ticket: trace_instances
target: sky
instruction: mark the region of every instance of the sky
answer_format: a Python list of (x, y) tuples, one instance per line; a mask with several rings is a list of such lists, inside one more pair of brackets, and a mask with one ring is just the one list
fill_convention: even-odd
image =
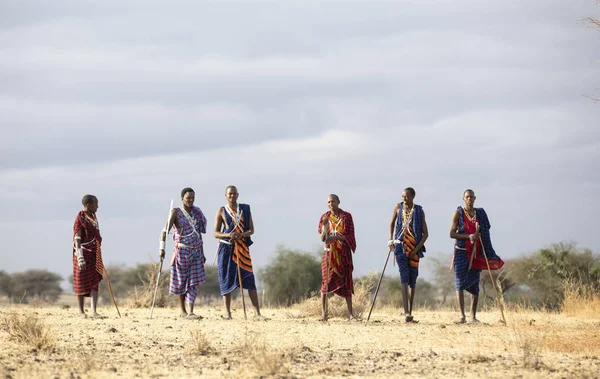
[(11, 273), (41, 267), (68, 277), (71, 272), (72, 225), (86, 193), (97, 195), (105, 264), (133, 265), (157, 260), (159, 236), (172, 198), (180, 205), (180, 189), (190, 186), (196, 191), (196, 203), (209, 219), (209, 232), (205, 237), (205, 253), (210, 264), (218, 244), (211, 234), (217, 209), (225, 203), (225, 186), (237, 185), (241, 202), (251, 204), (256, 232), (251, 252), (255, 268), (262, 268), (274, 258), (277, 245), (309, 252), (322, 250), (316, 228), (330, 193), (339, 195), (342, 209), (353, 214), (358, 247), (354, 256), (355, 276), (381, 270), (386, 256), (390, 218), (405, 186), (416, 188), (415, 202), (424, 207), (430, 235), (422, 272), (427, 279), (431, 258), (449, 256), (454, 245), (449, 235), (451, 217), (467, 187), (476, 190), (477, 205), (486, 209), (492, 225), (491, 233), (496, 252), (507, 260), (559, 241), (571, 241), (600, 253), (600, 240), (596, 238), (600, 188), (600, 105), (588, 100), (600, 86), (600, 34), (580, 21), (600, 13), (594, 0), (510, 0), (499, 2), (473, 0), (228, 2), (200, 1), (1, 1), (0, 12), (0, 268)]

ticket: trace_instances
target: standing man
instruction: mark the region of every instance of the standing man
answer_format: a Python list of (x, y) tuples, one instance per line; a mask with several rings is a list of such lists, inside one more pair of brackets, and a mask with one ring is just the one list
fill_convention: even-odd
[(97, 311), (98, 292), (99, 284), (102, 279), (103, 266), (101, 252), (101, 245), (102, 239), (96, 214), (98, 207), (98, 200), (96, 196), (87, 194), (82, 199), (83, 209), (77, 215), (74, 223), (73, 248), (72, 262), (73, 264), (73, 282), (74, 292), (77, 296), (80, 315), (85, 318), (87, 317), (84, 311), (84, 297), (91, 297), (91, 317), (98, 318), (104, 318)]
[(330, 194), (327, 202), (329, 211), (322, 215), (319, 222), (318, 231), (321, 235), (321, 239), (325, 244), (321, 268), (322, 272), (322, 284), (321, 288), (322, 300), (322, 314), (321, 321), (327, 321), (328, 317), (327, 310), (327, 294), (334, 293), (346, 299), (349, 320), (356, 320), (353, 315), (352, 306), (352, 295), (354, 291), (352, 274), (353, 270), (353, 265), (352, 254), (356, 249), (356, 244), (353, 220), (351, 214), (339, 208), (340, 201), (338, 195)]
[(249, 204), (238, 204), (237, 200), (239, 195), (236, 187), (231, 185), (226, 188), (225, 195), (227, 204), (218, 210), (215, 217), (214, 237), (219, 240), (218, 252), (218, 270), (221, 294), (223, 296), (227, 319), (231, 319), (231, 293), (242, 284), (241, 292), (247, 288), (252, 304), (255, 309), (255, 320), (265, 320), (260, 312), (257, 292), (249, 249), (253, 242), (250, 237), (254, 234), (254, 227)]
[(414, 188), (408, 187), (402, 193), (402, 202), (395, 206), (390, 226), (388, 247), (394, 249), (395, 258), (398, 265), (402, 285), (403, 303), (406, 322), (416, 322), (412, 315), (413, 305), (416, 288), (416, 283), (420, 258), (423, 258), (426, 249), (424, 244), (428, 237), (428, 230), (424, 212), (421, 206), (413, 203), (416, 194)]
[[(202, 317), (194, 313), (194, 305), (198, 292), (197, 286), (206, 280), (204, 265), (206, 260), (203, 250), (203, 242), (201, 234), (206, 233), (207, 219), (199, 208), (194, 206), (195, 196), (194, 190), (188, 187), (181, 191), (182, 206), (175, 208), (171, 211), (171, 216), (166, 230), (162, 230), (160, 242), (160, 259), (165, 257), (165, 239), (172, 226), (176, 226), (173, 238), (175, 244), (170, 264), (171, 270), (170, 286), (169, 293), (179, 296), (181, 311), (181, 317), (192, 319), (201, 319)], [(186, 302), (189, 307), (189, 314), (186, 308)]]
[[(453, 259), (453, 266), (455, 273), (458, 306), (460, 307), (461, 317), (456, 323), (466, 323), (466, 317), (464, 307), (464, 289), (472, 295), (470, 314), (471, 318), (468, 323), (479, 323), (476, 317), (479, 291), (480, 273), (482, 269), (487, 269), (489, 264), (489, 269), (494, 270), (501, 268), (504, 263), (493, 249), (489, 230), (491, 226), (486, 213), (483, 208), (473, 208), (476, 197), (473, 190), (468, 189), (463, 192), (464, 207), (459, 206), (452, 216), (452, 223), (450, 231), (450, 237), (456, 240)], [(483, 252), (487, 255), (487, 262)]]

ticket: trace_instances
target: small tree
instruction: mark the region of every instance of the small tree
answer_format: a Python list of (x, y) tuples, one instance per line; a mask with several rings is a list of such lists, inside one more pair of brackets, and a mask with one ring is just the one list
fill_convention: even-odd
[(262, 283), (264, 283), (266, 293), (269, 300), (277, 304), (282, 304), (289, 306), (302, 300), (307, 297), (312, 293), (319, 290), (321, 283), (321, 267), (320, 262), (315, 255), (309, 253), (296, 250), (288, 249), (283, 246), (277, 246), (276, 250), (277, 254), (266, 267), (259, 271)]
[(449, 295), (452, 300), (456, 289), (455, 284), (454, 272), (450, 270), (450, 263), (453, 257), (446, 255), (442, 255), (429, 258), (433, 264), (434, 283), (438, 291), (441, 300), (441, 304), (446, 304)]
[(13, 297), (14, 289), (14, 283), (10, 274), (6, 273), (4, 270), (0, 270), (0, 294), (6, 295), (9, 299)]
[(53, 303), (55, 302), (63, 291), (60, 285), (62, 278), (60, 275), (51, 272), (47, 270), (40, 270), (34, 269), (19, 273), (12, 274), (12, 283), (14, 283), (12, 296), (14, 301), (22, 302), (26, 302), (28, 298), (36, 298)]

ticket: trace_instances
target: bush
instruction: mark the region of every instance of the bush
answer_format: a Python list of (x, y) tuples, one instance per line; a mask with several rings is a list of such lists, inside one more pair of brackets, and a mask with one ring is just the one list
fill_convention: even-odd
[(301, 251), (288, 249), (282, 246), (277, 246), (277, 254), (265, 268), (259, 271), (262, 283), (264, 284), (266, 295), (269, 301), (278, 305), (282, 305), (289, 306), (299, 302), (308, 297), (312, 293), (319, 290), (321, 285), (321, 263), (315, 255)]

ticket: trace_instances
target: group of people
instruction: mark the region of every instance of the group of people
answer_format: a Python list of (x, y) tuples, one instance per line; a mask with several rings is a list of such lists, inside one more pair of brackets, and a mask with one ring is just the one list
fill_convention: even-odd
[[(182, 317), (194, 319), (202, 317), (194, 313), (194, 305), (198, 292), (198, 286), (206, 280), (204, 265), (206, 261), (202, 236), (207, 230), (207, 220), (200, 208), (194, 205), (195, 197), (194, 189), (188, 187), (181, 191), (182, 205), (173, 209), (159, 240), (159, 257), (164, 259), (166, 237), (173, 227), (174, 248), (170, 263), (170, 294), (178, 296)], [(213, 235), (219, 242), (217, 254), (219, 282), (227, 319), (231, 319), (231, 295), (236, 288), (247, 289), (257, 319), (265, 319), (261, 316), (250, 252), (254, 227), (250, 206), (238, 203), (239, 192), (235, 186), (228, 186), (225, 191), (226, 204), (216, 211)], [(463, 194), (464, 206), (459, 206), (452, 216), (450, 238), (456, 240), (451, 266), (455, 273), (457, 301), (462, 316), (457, 323), (466, 323), (463, 290), (472, 294), (469, 322), (478, 322), (476, 317), (481, 269), (500, 269), (504, 263), (496, 254), (491, 244), (489, 219), (483, 208), (474, 208), (476, 196), (473, 190), (468, 189)], [(333, 193), (327, 199), (328, 210), (319, 218), (318, 231), (324, 244), (321, 266), (322, 276), (321, 294), (322, 302), (322, 322), (328, 319), (328, 295), (333, 293), (346, 299), (349, 320), (355, 320), (352, 309), (353, 281), (353, 253), (357, 250), (352, 215), (339, 207), (341, 199)], [(403, 305), (406, 322), (417, 322), (412, 315), (420, 259), (424, 257), (426, 240), (429, 236), (423, 208), (414, 203), (415, 190), (409, 186), (402, 193), (402, 201), (395, 206), (389, 228), (388, 248), (394, 252), (402, 285)], [(96, 311), (99, 284), (105, 271), (102, 263), (100, 230), (97, 217), (98, 199), (92, 195), (86, 195), (82, 200), (83, 210), (78, 213), (74, 226), (73, 249), (73, 269), (74, 291), (78, 298), (79, 311), (85, 318), (84, 297), (91, 297), (92, 317), (100, 317)]]

